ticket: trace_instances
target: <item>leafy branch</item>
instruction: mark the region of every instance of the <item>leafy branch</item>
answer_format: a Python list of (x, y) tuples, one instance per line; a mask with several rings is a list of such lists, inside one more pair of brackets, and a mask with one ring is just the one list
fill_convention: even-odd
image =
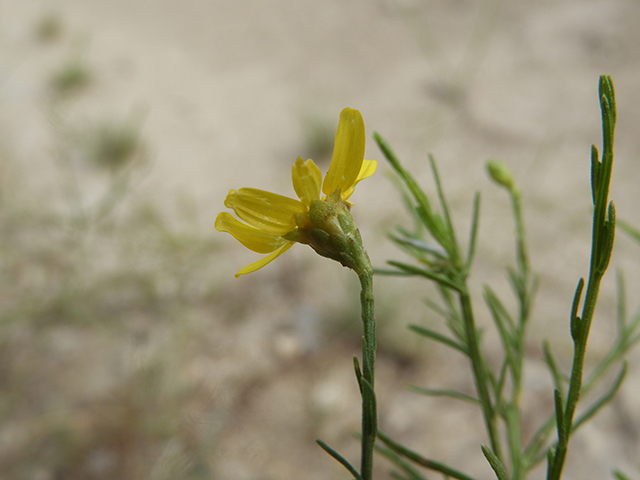
[[(404, 200), (415, 221), (414, 230), (399, 227), (389, 238), (416, 261), (411, 263), (394, 260), (387, 262), (393, 268), (375, 270), (379, 274), (423, 277), (434, 282), (440, 295), (441, 302), (428, 300), (427, 305), (444, 318), (449, 334), (418, 325), (410, 325), (412, 331), (451, 348), (469, 359), (476, 392), (475, 396), (445, 388), (410, 387), (416, 392), (432, 396), (445, 396), (479, 405), (490, 445), (482, 445), (481, 450), (499, 480), (518, 480), (526, 478), (528, 472), (544, 458), (548, 460), (547, 480), (560, 480), (571, 435), (611, 401), (623, 382), (626, 372), (624, 362), (608, 388), (577, 415), (578, 400), (596, 386), (640, 339), (640, 313), (627, 319), (623, 276), (618, 274), (618, 337), (607, 354), (586, 377), (584, 367), (588, 336), (596, 305), (601, 281), (610, 261), (615, 231), (615, 208), (608, 198), (613, 160), (613, 145), (616, 114), (614, 91), (610, 76), (601, 76), (599, 89), (603, 128), (603, 151), (601, 160), (596, 147), (592, 148), (591, 165), (593, 212), (592, 247), (588, 280), (579, 280), (574, 298), (570, 319), (570, 331), (574, 346), (572, 369), (566, 374), (559, 366), (548, 343), (543, 344), (545, 362), (551, 374), (554, 387), (555, 411), (539, 427), (527, 443), (523, 445), (520, 398), (522, 393), (526, 333), (539, 280), (530, 268), (520, 190), (505, 164), (495, 160), (487, 163), (488, 172), (495, 182), (506, 189), (510, 199), (515, 228), (515, 265), (507, 268), (507, 276), (517, 303), (516, 311), (510, 311), (497, 293), (488, 285), (484, 286), (483, 297), (501, 341), (503, 353), (502, 362), (492, 370), (482, 349), (481, 336), (475, 325), (473, 305), (467, 280), (473, 261), (478, 232), (480, 197), (476, 193), (466, 251), (458, 242), (450, 211), (433, 157), (428, 157), (435, 183), (439, 210), (401, 163), (387, 142), (377, 133), (373, 136), (399, 178)], [(466, 479), (471, 477), (449, 466), (427, 458), (390, 439), (387, 435), (377, 432), (385, 447), (377, 446), (378, 450), (405, 473), (394, 472), (394, 478), (423, 478), (407, 467), (407, 461), (453, 478)], [(640, 232), (627, 224), (623, 224), (624, 231), (640, 242)], [(557, 440), (549, 442), (555, 427)]]

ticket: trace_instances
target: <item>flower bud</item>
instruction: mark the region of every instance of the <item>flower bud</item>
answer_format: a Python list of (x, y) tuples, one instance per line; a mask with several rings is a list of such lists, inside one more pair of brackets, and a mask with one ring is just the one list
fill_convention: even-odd
[(491, 178), (497, 183), (507, 188), (512, 192), (515, 190), (515, 184), (512, 177), (511, 173), (505, 163), (499, 160), (489, 160), (486, 164), (487, 170)]

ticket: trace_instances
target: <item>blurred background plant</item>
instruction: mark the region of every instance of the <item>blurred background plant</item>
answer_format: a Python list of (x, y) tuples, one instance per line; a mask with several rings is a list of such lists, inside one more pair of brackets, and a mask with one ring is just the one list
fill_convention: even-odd
[[(109, 478), (212, 479), (210, 455), (223, 424), (225, 406), (214, 405), (201, 383), (185, 376), (181, 366), (197, 361), (200, 350), (209, 348), (196, 340), (191, 331), (215, 307), (216, 277), (206, 263), (219, 249), (216, 241), (201, 230), (185, 204), (182, 224), (171, 223), (157, 207), (136, 195), (136, 187), (148, 174), (151, 165), (141, 132), (144, 123), (139, 119), (86, 122), (80, 127), (73, 127), (70, 112), (83, 93), (90, 94), (92, 73), (84, 55), (72, 55), (53, 75), (50, 83), (53, 93), (49, 104), (43, 106), (53, 138), (51, 159), (55, 169), (51, 184), (60, 186), (55, 198), (41, 198), (25, 187), (28, 182), (20, 164), (8, 151), (1, 156), (0, 249), (0, 477), (8, 479), (105, 479)], [(47, 15), (36, 27), (36, 38), (50, 43), (65, 34), (60, 17)]]
[[(57, 70), (52, 73), (50, 84), (54, 98), (63, 98), (78, 92), (87, 87), (91, 80), (91, 71), (83, 52), (81, 51), (83, 47), (75, 47), (77, 51), (69, 56)], [(49, 36), (52, 41), (55, 37), (55, 29), (60, 28), (53, 24), (48, 27), (46, 25), (42, 28), (49, 29)], [(47, 34), (46, 32), (38, 31), (39, 36)]]

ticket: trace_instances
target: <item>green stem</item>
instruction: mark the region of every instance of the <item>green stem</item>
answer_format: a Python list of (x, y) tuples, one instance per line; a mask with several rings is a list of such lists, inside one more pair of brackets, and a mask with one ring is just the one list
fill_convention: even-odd
[[(517, 250), (517, 259), (521, 274), (523, 279), (527, 279), (529, 275), (529, 264), (527, 252), (524, 224), (522, 215), (521, 196), (518, 188), (514, 188), (511, 193), (512, 201), (512, 205), (516, 226)], [(521, 312), (521, 318), (526, 318), (527, 314), (526, 312)]]
[[(598, 296), (600, 281), (603, 276), (595, 275), (590, 279), (585, 300), (581, 329), (582, 329), (581, 339), (575, 345), (574, 356), (570, 384), (564, 414), (565, 428), (568, 432), (572, 432), (573, 420), (582, 388), (582, 379), (587, 343), (588, 334), (595, 309)], [(568, 447), (569, 439), (569, 434), (563, 438), (559, 438), (554, 461), (548, 477), (549, 480), (559, 480), (561, 476)]]
[(376, 348), (376, 328), (374, 316), (373, 270), (369, 268), (358, 273), (361, 285), (361, 301), (363, 328), (363, 339), (362, 346), (363, 362), (362, 379), (360, 387), (362, 398), (362, 427), (361, 476), (363, 480), (371, 480), (373, 468), (373, 455), (374, 445), (377, 433), (377, 424), (376, 401), (374, 387), (374, 379)]
[[(561, 430), (571, 432), (573, 428), (573, 420), (582, 388), (583, 371), (588, 337), (598, 297), (601, 280), (608, 266), (613, 245), (615, 226), (615, 210), (608, 200), (613, 159), (613, 146), (616, 115), (615, 98), (611, 79), (607, 76), (601, 76), (599, 93), (602, 113), (603, 135), (603, 145), (602, 162), (598, 158), (597, 148), (592, 147), (592, 195), (594, 205), (591, 258), (588, 285), (582, 311), (582, 319), (572, 312), (571, 324), (572, 336), (574, 340), (574, 352), (572, 369), (568, 394), (564, 411), (560, 416), (565, 424), (558, 427), (558, 444), (549, 466), (547, 480), (560, 480), (568, 447), (570, 434), (560, 435)], [(573, 304), (579, 300), (579, 290)]]
[(496, 422), (496, 412), (489, 392), (487, 374), (482, 356), (480, 350), (471, 301), (469, 293), (466, 290), (459, 295), (467, 340), (467, 345), (472, 367), (475, 385), (481, 403), (485, 425), (488, 433), (493, 453), (502, 461), (501, 447)]
[(516, 480), (524, 478), (526, 470), (522, 453), (520, 406), (520, 399), (523, 377), (524, 345), (533, 292), (535, 288), (530, 276), (528, 253), (526, 241), (520, 191), (515, 185), (510, 191), (516, 230), (516, 255), (518, 270), (512, 281), (517, 292), (519, 307), (519, 321), (514, 333), (515, 349), (514, 362), (512, 368), (513, 389), (510, 403), (507, 408), (507, 435), (509, 443), (512, 466), (512, 479)]

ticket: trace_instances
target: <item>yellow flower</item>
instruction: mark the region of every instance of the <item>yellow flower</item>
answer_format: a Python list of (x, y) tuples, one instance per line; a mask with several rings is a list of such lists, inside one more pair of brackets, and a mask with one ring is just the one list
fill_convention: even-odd
[(253, 272), (264, 266), (285, 252), (296, 242), (309, 243), (317, 250), (307, 233), (309, 229), (313, 230), (313, 223), (309, 214), (312, 203), (319, 200), (325, 201), (332, 194), (348, 208), (352, 205), (347, 201), (359, 181), (372, 175), (376, 171), (377, 162), (373, 160), (364, 160), (365, 138), (364, 124), (360, 111), (346, 107), (341, 113), (331, 164), (323, 182), (320, 168), (310, 159), (304, 161), (300, 156), (292, 168), (292, 183), (299, 200), (262, 190), (251, 188), (242, 188), (238, 190), (230, 190), (224, 203), (226, 207), (232, 209), (240, 220), (226, 212), (219, 213), (216, 219), (215, 226), (217, 230), (229, 233), (247, 248), (255, 252), (269, 255), (240, 269), (235, 276)]

